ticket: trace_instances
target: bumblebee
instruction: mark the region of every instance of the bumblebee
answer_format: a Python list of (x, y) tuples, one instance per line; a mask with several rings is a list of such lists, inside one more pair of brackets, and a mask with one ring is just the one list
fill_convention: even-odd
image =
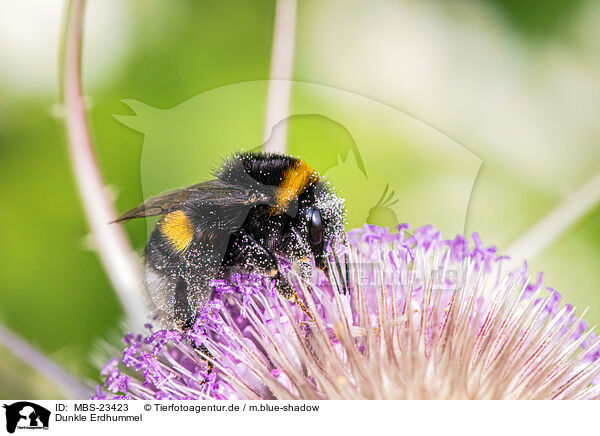
[(326, 245), (344, 241), (345, 201), (305, 162), (289, 155), (246, 152), (227, 158), (221, 168), (214, 172), (215, 179), (181, 189), (170, 191), (149, 199), (141, 205), (123, 214), (116, 221), (121, 222), (140, 217), (161, 216), (152, 232), (145, 249), (144, 271), (150, 307), (163, 326), (168, 328), (187, 329), (193, 325), (197, 312), (211, 297), (214, 291), (209, 282), (215, 278), (230, 278), (233, 274), (254, 272), (271, 278), (282, 296), (301, 304), (287, 278), (281, 273), (280, 266), (283, 260), (298, 264), (301, 276), (310, 279), (311, 261), (319, 268), (327, 272)]

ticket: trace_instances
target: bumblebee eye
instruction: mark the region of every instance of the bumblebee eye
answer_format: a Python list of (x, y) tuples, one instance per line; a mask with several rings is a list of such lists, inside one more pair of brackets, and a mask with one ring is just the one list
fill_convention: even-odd
[(314, 208), (310, 216), (309, 231), (309, 236), (311, 244), (316, 245), (321, 244), (323, 237), (323, 230), (321, 216), (319, 209)]

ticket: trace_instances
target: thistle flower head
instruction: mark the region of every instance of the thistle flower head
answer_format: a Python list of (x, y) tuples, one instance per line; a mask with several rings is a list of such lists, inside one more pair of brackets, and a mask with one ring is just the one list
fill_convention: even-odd
[[(495, 247), (485, 247), (476, 233), (470, 242), (460, 235), (447, 241), (431, 226), (420, 227), (408, 235), (408, 225), (399, 226), (397, 234), (373, 225), (348, 232), (349, 247), (338, 247), (331, 257), (328, 279), (316, 269), (312, 283), (305, 282), (290, 268), (287, 273), (308, 310), (282, 298), (268, 279), (254, 275), (236, 276), (230, 281), (214, 280), (215, 298), (202, 308), (191, 331), (151, 330), (147, 335), (127, 335), (124, 339), (126, 346), (122, 358), (111, 359), (101, 372), (107, 377), (104, 386), (98, 386), (96, 398), (188, 399), (468, 399), (583, 399), (600, 398), (600, 346), (597, 338), (570, 304), (563, 305), (557, 291), (542, 286), (542, 276), (529, 280), (526, 263), (519, 271), (503, 271), (503, 256), (498, 256)], [(215, 369), (209, 373), (207, 362), (214, 364)]]

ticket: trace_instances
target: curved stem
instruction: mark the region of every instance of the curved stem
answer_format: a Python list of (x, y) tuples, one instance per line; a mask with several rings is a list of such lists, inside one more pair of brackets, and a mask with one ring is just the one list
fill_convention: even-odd
[(281, 121), (285, 120), (289, 114), (291, 82), (294, 54), (296, 17), (297, 4), (296, 0), (277, 0), (276, 6), (271, 59), (270, 79), (268, 92), (265, 122), (263, 150), (269, 152), (285, 153), (287, 140), (287, 123), (283, 122), (276, 126)]
[(58, 365), (24, 340), (0, 324), (0, 343), (8, 350), (15, 355), (45, 376), (59, 387), (66, 395), (69, 399), (88, 399), (93, 395), (93, 391), (66, 372)]
[(115, 219), (117, 215), (99, 169), (95, 155), (87, 119), (81, 80), (81, 65), (83, 22), (86, 2), (82, 0), (73, 0), (69, 2), (65, 21), (62, 74), (61, 78), (66, 118), (66, 125), (73, 168), (79, 192), (98, 254), (119, 297), (130, 322), (142, 324), (145, 312), (140, 289), (142, 282), (138, 259), (120, 225), (109, 223)]
[(532, 260), (580, 219), (600, 203), (600, 172), (584, 185), (571, 194), (549, 213), (518, 238), (504, 251), (511, 256), (511, 266), (515, 266), (525, 259)]

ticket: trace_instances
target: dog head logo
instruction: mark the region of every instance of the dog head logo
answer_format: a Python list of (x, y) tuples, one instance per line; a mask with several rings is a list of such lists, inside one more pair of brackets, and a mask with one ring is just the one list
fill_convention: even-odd
[(17, 428), (22, 429), (48, 429), (50, 417), (50, 411), (41, 406), (31, 402), (21, 401), (23, 402), (17, 402), (10, 405), (4, 405), (6, 416), (6, 428), (9, 433), (13, 433)]

